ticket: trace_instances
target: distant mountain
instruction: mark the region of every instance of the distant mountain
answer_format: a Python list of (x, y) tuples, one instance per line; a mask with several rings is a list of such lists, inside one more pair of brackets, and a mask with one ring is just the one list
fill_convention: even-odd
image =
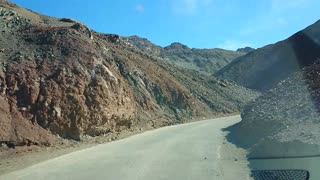
[(248, 47), (244, 47), (246, 48), (241, 48), (237, 49), (237, 52), (240, 52), (249, 53), (255, 50), (254, 48)]
[(264, 91), (268, 90), (276, 86), (277, 83), (286, 78), (291, 74), (298, 71), (302, 68), (311, 64), (320, 58), (320, 20), (314, 24), (283, 41), (260, 48), (244, 56), (238, 58), (216, 73), (217, 76), (225, 79), (234, 81), (243, 86), (254, 89)]
[(203, 74), (210, 75), (216, 72), (228, 64), (236, 58), (242, 56), (246, 54), (246, 52), (234, 51), (225, 50), (221, 49), (202, 49), (190, 48), (187, 46), (177, 42), (173, 43), (170, 45), (163, 48), (152, 43), (147, 39), (136, 36), (132, 36), (128, 37), (123, 37), (123, 39), (142, 51), (149, 54), (153, 54), (155, 56), (160, 57), (169, 62), (173, 63), (178, 66), (189, 69), (198, 71)]

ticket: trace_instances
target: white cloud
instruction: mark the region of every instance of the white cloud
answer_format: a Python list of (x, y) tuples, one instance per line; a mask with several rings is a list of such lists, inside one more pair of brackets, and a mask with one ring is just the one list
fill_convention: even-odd
[(201, 10), (207, 6), (208, 6), (215, 0), (169, 0), (171, 7), (173, 11), (173, 13), (180, 15), (192, 15), (196, 14), (199, 10)]
[(253, 47), (252, 44), (248, 43), (235, 40), (227, 40), (216, 47), (228, 50), (237, 50), (238, 48), (249, 47)]
[(142, 4), (138, 4), (137, 6), (136, 4), (136, 11), (140, 13), (144, 12), (144, 6)]

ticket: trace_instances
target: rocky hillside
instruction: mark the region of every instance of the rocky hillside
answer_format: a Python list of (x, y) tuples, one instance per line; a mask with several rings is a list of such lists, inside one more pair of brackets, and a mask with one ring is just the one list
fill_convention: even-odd
[(260, 157), (303, 156), (318, 155), (320, 147), (320, 118), (319, 114), (320, 96), (320, 64), (318, 60), (315, 64), (305, 68), (300, 72), (295, 73), (288, 78), (282, 81), (273, 89), (264, 94), (246, 106), (241, 113), (243, 121), (231, 128), (231, 134), (229, 138), (237, 142), (235, 143), (251, 150), (250, 157)]
[(148, 127), (154, 128), (172, 124), (180, 123), (188, 119), (197, 118), (238, 111), (242, 105), (256, 97), (257, 93), (230, 83), (213, 78), (208, 79), (191, 71), (181, 69), (169, 64), (162, 59), (138, 50), (129, 43), (118, 36), (98, 33), (91, 30), (83, 24), (74, 20), (66, 18), (58, 19), (45, 16), (35, 13), (10, 3), (0, 1), (0, 94), (0, 142), (16, 145), (48, 145), (54, 142), (57, 135), (64, 138), (79, 140), (84, 135), (97, 136), (111, 133), (118, 134), (125, 130), (132, 130)]
[(228, 80), (232, 80), (241, 85), (254, 89), (266, 91), (274, 87), (280, 81), (287, 78), (291, 74), (298, 71), (302, 68), (311, 64), (318, 58), (320, 57), (320, 20), (314, 24), (285, 40), (256, 50), (244, 56), (238, 58), (215, 74), (218, 75), (217, 76)]
[(236, 84), (236, 83), (217, 78), (213, 76), (205, 76), (197, 71), (174, 66), (168, 63), (163, 63), (163, 59), (159, 58), (158, 65), (164, 68), (168, 72), (175, 77), (189, 89), (196, 98), (206, 103), (209, 107), (215, 111), (225, 113), (231, 113), (236, 112), (242, 108), (248, 102), (254, 99), (260, 95), (260, 93), (243, 87)]
[(134, 46), (138, 49), (146, 53), (151, 54), (155, 56), (163, 58), (165, 60), (178, 66), (192, 70), (195, 70), (201, 73), (206, 75), (210, 75), (216, 72), (228, 64), (233, 60), (238, 57), (245, 55), (248, 52), (244, 51), (232, 51), (220, 49), (202, 49), (190, 48), (180, 43), (175, 42), (168, 46), (163, 48), (152, 43), (148, 40), (144, 38), (141, 38), (137, 36), (132, 36), (130, 37), (123, 37), (123, 40), (126, 41)]

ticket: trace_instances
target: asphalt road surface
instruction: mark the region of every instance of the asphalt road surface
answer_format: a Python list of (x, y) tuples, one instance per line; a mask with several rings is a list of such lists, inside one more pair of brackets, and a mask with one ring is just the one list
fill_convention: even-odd
[(223, 132), (222, 129), (240, 121), (240, 116), (233, 116), (231, 117), (221, 118), (180, 125), (163, 128), (151, 131), (125, 139), (97, 146), (55, 158), (47, 161), (6, 175), (0, 176), (0, 180), (61, 180), (94, 180), (98, 179), (105, 180), (201, 180), (224, 179), (247, 179), (248, 175), (246, 160), (242, 158), (243, 152), (225, 141), (226, 132)]

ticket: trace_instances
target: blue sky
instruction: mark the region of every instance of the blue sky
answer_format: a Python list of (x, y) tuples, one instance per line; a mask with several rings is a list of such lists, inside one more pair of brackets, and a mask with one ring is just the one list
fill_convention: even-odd
[(13, 2), (40, 13), (57, 17), (69, 17), (80, 21), (86, 24), (91, 28), (99, 32), (110, 33), (114, 33), (125, 36), (132, 35), (136, 35), (147, 38), (156, 44), (163, 46), (167, 46), (173, 42), (180, 42), (194, 48), (214, 48), (237, 49), (238, 47), (251, 46), (257, 48), (286, 38), (320, 19), (319, 9), (320, 5), (320, 0), (53, 0), (49, 1), (39, 0), (12, 0)]

